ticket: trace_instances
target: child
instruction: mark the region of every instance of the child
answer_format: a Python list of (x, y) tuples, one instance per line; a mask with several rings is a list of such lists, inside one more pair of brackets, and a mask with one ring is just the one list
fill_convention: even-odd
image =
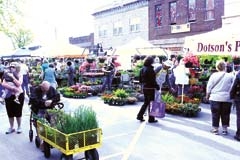
[[(8, 84), (15, 87), (15, 85), (12, 78), (12, 74), (17, 80), (18, 78), (18, 76), (16, 74), (8, 72), (5, 72), (3, 77)], [(5, 99), (8, 93), (8, 91), (6, 88), (3, 92), (0, 102), (0, 103), (4, 104), (3, 98), (4, 99)], [(19, 104), (20, 104), (19, 99), (18, 99), (20, 94), (19, 92), (15, 92), (14, 95), (15, 95), (15, 99), (14, 101)]]

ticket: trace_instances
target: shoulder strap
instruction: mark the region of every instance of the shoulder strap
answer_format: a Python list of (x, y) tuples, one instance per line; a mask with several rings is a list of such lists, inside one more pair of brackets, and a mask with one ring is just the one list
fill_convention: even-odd
[(218, 80), (212, 87), (211, 90), (222, 80), (225, 74), (225, 71), (223, 74)]

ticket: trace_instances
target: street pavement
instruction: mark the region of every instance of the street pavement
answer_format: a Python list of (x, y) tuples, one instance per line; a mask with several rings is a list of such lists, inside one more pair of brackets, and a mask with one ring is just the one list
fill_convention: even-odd
[[(64, 108), (65, 112), (70, 112), (82, 105), (93, 107), (97, 114), (99, 125), (103, 131), (103, 143), (101, 147), (97, 149), (101, 160), (185, 160), (191, 160), (195, 159), (210, 160), (240, 160), (240, 142), (233, 139), (236, 128), (236, 120), (235, 111), (233, 108), (231, 115), (231, 123), (229, 129), (229, 133), (227, 136), (219, 135), (214, 135), (209, 132), (211, 128), (211, 115), (208, 104), (201, 104), (201, 111), (197, 117), (193, 118), (189, 118), (167, 114), (165, 118), (159, 119), (159, 122), (155, 124), (150, 124), (146, 121), (142, 123), (136, 120), (136, 115), (142, 103), (141, 101), (134, 105), (116, 106), (111, 106), (104, 104), (100, 97), (89, 97), (85, 99), (70, 99), (62, 98), (62, 102), (66, 105)], [(8, 120), (6, 114), (5, 107), (0, 104), (0, 159), (7, 160), (44, 160), (45, 158), (43, 154), (39, 149), (35, 147), (35, 143), (29, 141), (29, 119), (30, 111), (26, 101), (23, 112), (23, 134), (18, 134), (14, 133), (8, 135), (4, 134), (8, 127)], [(53, 147), (49, 160), (57, 160), (61, 157), (61, 152)], [(78, 153), (73, 155), (74, 159), (80, 159), (84, 157), (84, 153)]]

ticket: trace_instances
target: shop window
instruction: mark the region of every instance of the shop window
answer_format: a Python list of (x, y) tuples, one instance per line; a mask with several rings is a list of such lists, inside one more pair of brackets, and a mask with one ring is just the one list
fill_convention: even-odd
[(155, 26), (158, 27), (162, 26), (162, 5), (158, 4), (160, 5), (156, 5), (155, 8)]
[(188, 21), (191, 22), (196, 20), (196, 0), (188, 0)]
[(214, 18), (214, 10), (215, 6), (214, 5), (214, 0), (207, 0), (205, 1), (206, 9), (206, 18), (204, 19), (209, 20), (215, 19)]
[(169, 12), (170, 16), (169, 14), (170, 18), (170, 24), (176, 24), (177, 20), (177, 3), (175, 2), (170, 2), (169, 5)]

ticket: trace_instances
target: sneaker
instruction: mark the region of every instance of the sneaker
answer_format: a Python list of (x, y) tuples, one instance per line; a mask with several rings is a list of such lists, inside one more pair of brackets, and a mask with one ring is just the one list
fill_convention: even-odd
[(10, 128), (4, 133), (9, 134), (10, 134), (16, 131), (14, 130), (16, 129)]
[(148, 120), (149, 123), (157, 123), (159, 121), (157, 120)]
[(137, 117), (137, 120), (141, 121), (139, 122), (144, 122), (145, 120), (146, 119)]
[(222, 133), (222, 135), (227, 135), (228, 133), (228, 131), (227, 130), (223, 130)]
[(22, 131), (20, 127), (17, 129), (17, 134), (23, 133), (22, 132)]
[(218, 135), (219, 134), (218, 129), (214, 128), (210, 131), (210, 132), (216, 135)]

